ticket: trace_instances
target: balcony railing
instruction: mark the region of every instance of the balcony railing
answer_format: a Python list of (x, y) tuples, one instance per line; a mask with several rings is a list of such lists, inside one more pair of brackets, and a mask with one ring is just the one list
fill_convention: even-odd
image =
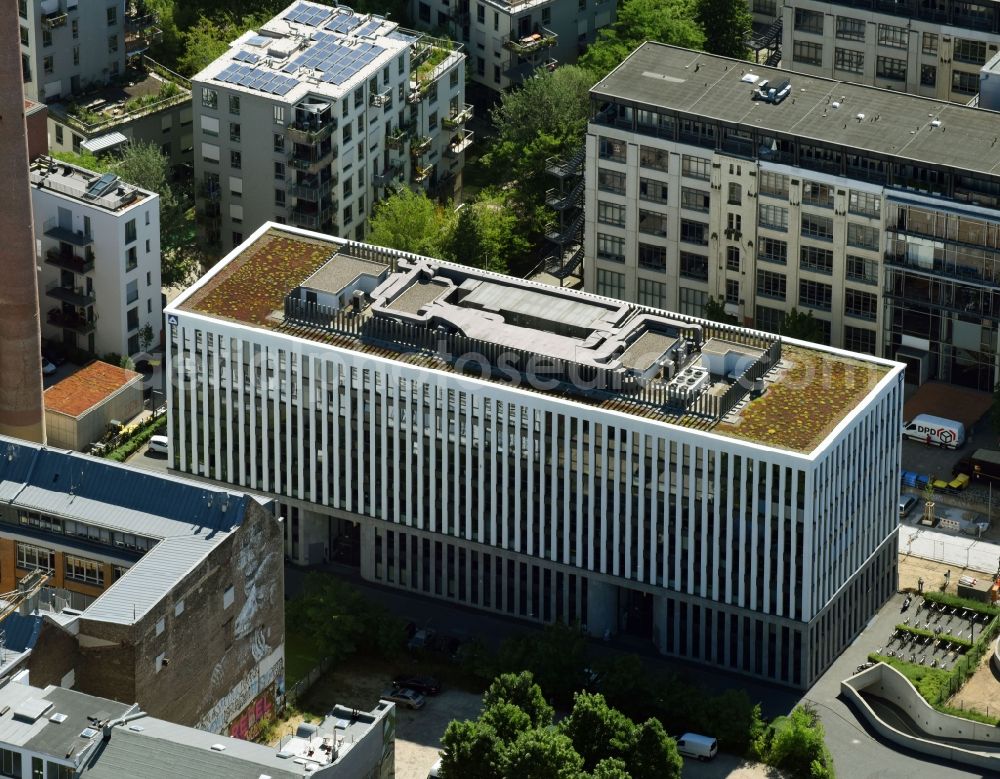
[(329, 179), (322, 181), (302, 181), (289, 184), (287, 188), (287, 192), (294, 197), (315, 202), (330, 194), (335, 183), (333, 179)]
[(386, 137), (386, 144), (388, 148), (395, 149), (401, 149), (405, 144), (408, 134), (404, 129), (400, 127), (388, 133)]
[(92, 235), (85, 234), (82, 230), (76, 231), (59, 226), (55, 218), (45, 222), (43, 226), (43, 234), (61, 242), (70, 244), (79, 247), (85, 247), (93, 244), (94, 240)]
[(65, 312), (59, 308), (54, 308), (48, 311), (46, 319), (49, 324), (60, 328), (72, 330), (78, 333), (85, 334), (92, 332), (95, 328), (96, 320), (90, 320), (76, 313)]
[(77, 306), (87, 306), (95, 303), (95, 295), (93, 290), (87, 291), (85, 287), (64, 286), (59, 282), (52, 282), (46, 286), (46, 295), (51, 298)]
[(304, 151), (301, 146), (294, 147), (289, 154), (288, 161), (289, 166), (298, 170), (316, 172), (321, 168), (328, 165), (338, 157), (339, 152), (338, 147), (331, 146), (325, 149), (317, 149), (313, 147), (308, 147)]
[(454, 129), (461, 126), (472, 118), (474, 110), (472, 105), (467, 104), (460, 109), (453, 109), (448, 116), (441, 120), (442, 126), (448, 129)]
[(472, 144), (473, 132), (467, 131), (462, 131), (453, 138), (447, 147), (445, 151), (446, 156), (457, 156), (466, 150)]
[(332, 118), (331, 120), (321, 125), (301, 124), (295, 124), (289, 125), (286, 129), (286, 133), (288, 137), (293, 143), (310, 144), (320, 143), (328, 138), (337, 127), (337, 118)]
[(557, 34), (546, 28), (541, 28), (526, 36), (516, 37), (512, 35), (503, 41), (503, 47), (520, 56), (526, 56), (555, 45), (558, 39)]
[(421, 166), (417, 164), (414, 168), (413, 177), (415, 182), (423, 182), (430, 176), (433, 170), (433, 165)]
[(422, 136), (414, 139), (411, 142), (411, 153), (415, 156), (419, 156), (427, 152), (431, 148), (432, 139), (428, 136)]
[(49, 30), (64, 26), (65, 26), (68, 20), (68, 14), (64, 11), (57, 11), (43, 15), (41, 20), (43, 28)]
[(85, 256), (81, 256), (68, 252), (64, 252), (59, 249), (51, 249), (46, 252), (45, 262), (58, 268), (71, 271), (76, 273), (83, 274), (93, 271), (95, 266), (95, 259), (92, 253), (88, 252)]
[(321, 227), (332, 219), (333, 211), (332, 207), (328, 207), (313, 211), (306, 211), (295, 209), (289, 210), (289, 220), (294, 225), (307, 228), (317, 229)]
[(370, 93), (370, 105), (376, 107), (380, 107), (384, 106), (390, 102), (392, 97), (392, 88), (387, 88), (382, 91), (377, 93)]

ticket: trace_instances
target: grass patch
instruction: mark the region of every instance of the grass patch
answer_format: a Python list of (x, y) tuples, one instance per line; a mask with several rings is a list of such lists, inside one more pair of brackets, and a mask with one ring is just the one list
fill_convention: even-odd
[(913, 627), (903, 624), (896, 624), (896, 630), (908, 633), (914, 635), (933, 639), (933, 640), (953, 643), (965, 648), (971, 647), (974, 643), (970, 640), (943, 633), (939, 635), (930, 630)]
[(285, 646), (285, 666), (286, 688), (290, 687), (306, 676), (324, 658), (318, 641), (309, 635), (289, 630), (286, 625)]
[(936, 707), (951, 695), (952, 672), (947, 670), (918, 665), (892, 657), (871, 653), (868, 659), (872, 662), (882, 662), (891, 666), (902, 673), (912, 683), (919, 693), (927, 702)]

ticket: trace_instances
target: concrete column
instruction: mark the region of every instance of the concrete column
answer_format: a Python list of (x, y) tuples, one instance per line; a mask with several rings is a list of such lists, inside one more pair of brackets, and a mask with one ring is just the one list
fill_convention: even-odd
[(28, 166), (27, 132), (23, 94), (17, 3), (4, 2), (0, 11), (0, 179), (5, 187), (0, 203), (0, 275), (4, 279), (0, 291), (0, 433), (44, 444), (45, 438), (40, 349), (40, 330), (37, 276)]

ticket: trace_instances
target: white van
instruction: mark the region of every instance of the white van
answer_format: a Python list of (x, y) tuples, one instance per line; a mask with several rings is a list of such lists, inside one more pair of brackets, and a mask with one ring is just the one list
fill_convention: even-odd
[(687, 757), (694, 757), (699, 760), (706, 761), (714, 758), (718, 751), (717, 740), (713, 738), (693, 733), (686, 733), (677, 740), (677, 749), (680, 754)]
[(963, 424), (957, 421), (926, 414), (919, 414), (912, 421), (904, 423), (903, 436), (918, 441), (953, 449), (960, 448), (966, 441), (966, 432)]

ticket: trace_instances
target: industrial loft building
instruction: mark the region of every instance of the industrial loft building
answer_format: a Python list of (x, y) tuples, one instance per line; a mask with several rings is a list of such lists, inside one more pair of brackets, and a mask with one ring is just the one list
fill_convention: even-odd
[(130, 704), (137, 701), (149, 713), (217, 733), (226, 732), (248, 707), (284, 693), (284, 605), (280, 525), (269, 508), (243, 493), (118, 465), (104, 460), (0, 437), (0, 590), (12, 593), (23, 576), (40, 569), (50, 576), (37, 601), (44, 618), (26, 666), (35, 685), (55, 684)]
[(160, 34), (157, 17), (143, 8), (142, 0), (111, 0), (98, 6), (90, 0), (18, 0), (22, 65), (25, 97), (48, 104), (50, 147), (56, 151), (101, 151), (119, 146), (130, 139), (147, 141), (161, 147), (174, 165), (191, 164), (191, 125), (190, 94), (184, 79), (162, 68), (153, 74), (144, 60), (144, 53)]
[(218, 59), (193, 78), (196, 135), (195, 176), (198, 183), (199, 208), (208, 241), (229, 250), (266, 221), (277, 221), (333, 234), (363, 238), (371, 208), (392, 186), (406, 185), (451, 197), (460, 185), (464, 152), (472, 140), (465, 126), (473, 111), (465, 103), (465, 56), (458, 45), (406, 30), (379, 16), (357, 14), (347, 8), (298, 1), (257, 30), (244, 34)]
[(663, 653), (686, 657), (799, 687), (810, 685), (896, 588), (896, 510), (903, 366), (648, 308), (275, 225), (265, 225), (168, 307), (168, 411), (172, 466), (272, 495), (285, 508), (287, 553), (300, 563), (317, 563), (345, 548), (365, 579), (539, 622), (578, 619), (593, 633), (628, 631), (650, 639)]
[(418, 26), (429, 29), (447, 29), (465, 45), (469, 58), (470, 82), (497, 92), (518, 85), (539, 68), (552, 68), (561, 63), (572, 63), (585, 48), (596, 39), (597, 32), (615, 21), (617, 0), (443, 0), (410, 0), (410, 14)]
[(821, 324), (824, 341), (845, 349), (898, 359), (908, 364), (908, 381), (931, 378), (990, 391), (1000, 378), (997, 332), (1000, 321), (1000, 195), (998, 114), (988, 111), (775, 69), (647, 42), (591, 91), (593, 110), (588, 130), (586, 174), (585, 279), (589, 291), (698, 316), (711, 295), (745, 323), (776, 333), (786, 311), (812, 311)]
[[(327, 779), (386, 778), (394, 774), (395, 707), (383, 700), (369, 713), (338, 706), (318, 725), (303, 724), (296, 734), (284, 737), (278, 749), (246, 740), (245, 734), (237, 737), (221, 736), (150, 716), (141, 707), (54, 686), (31, 685), (6, 679), (0, 681), (0, 773), (7, 777), (113, 779), (129, 776), (186, 779), (195, 775), (217, 779), (294, 779), (309, 776)], [(271, 716), (271, 710), (252, 713)]]
[(39, 254), (39, 295), (43, 337), (94, 354), (134, 355), (159, 344), (162, 328), (161, 261), (159, 218), (159, 195), (124, 182), (112, 174), (101, 174), (44, 156), (32, 162), (30, 173), (33, 217)]
[[(939, 0), (933, 3), (914, 0), (787, 0), (775, 11), (782, 19), (782, 65), (788, 69), (812, 75), (844, 80), (946, 100), (967, 103), (978, 94), (979, 68), (997, 52), (1000, 41), (1000, 10), (995, 3), (984, 0)], [(753, 5), (777, 5), (777, 0), (754, 0)]]

